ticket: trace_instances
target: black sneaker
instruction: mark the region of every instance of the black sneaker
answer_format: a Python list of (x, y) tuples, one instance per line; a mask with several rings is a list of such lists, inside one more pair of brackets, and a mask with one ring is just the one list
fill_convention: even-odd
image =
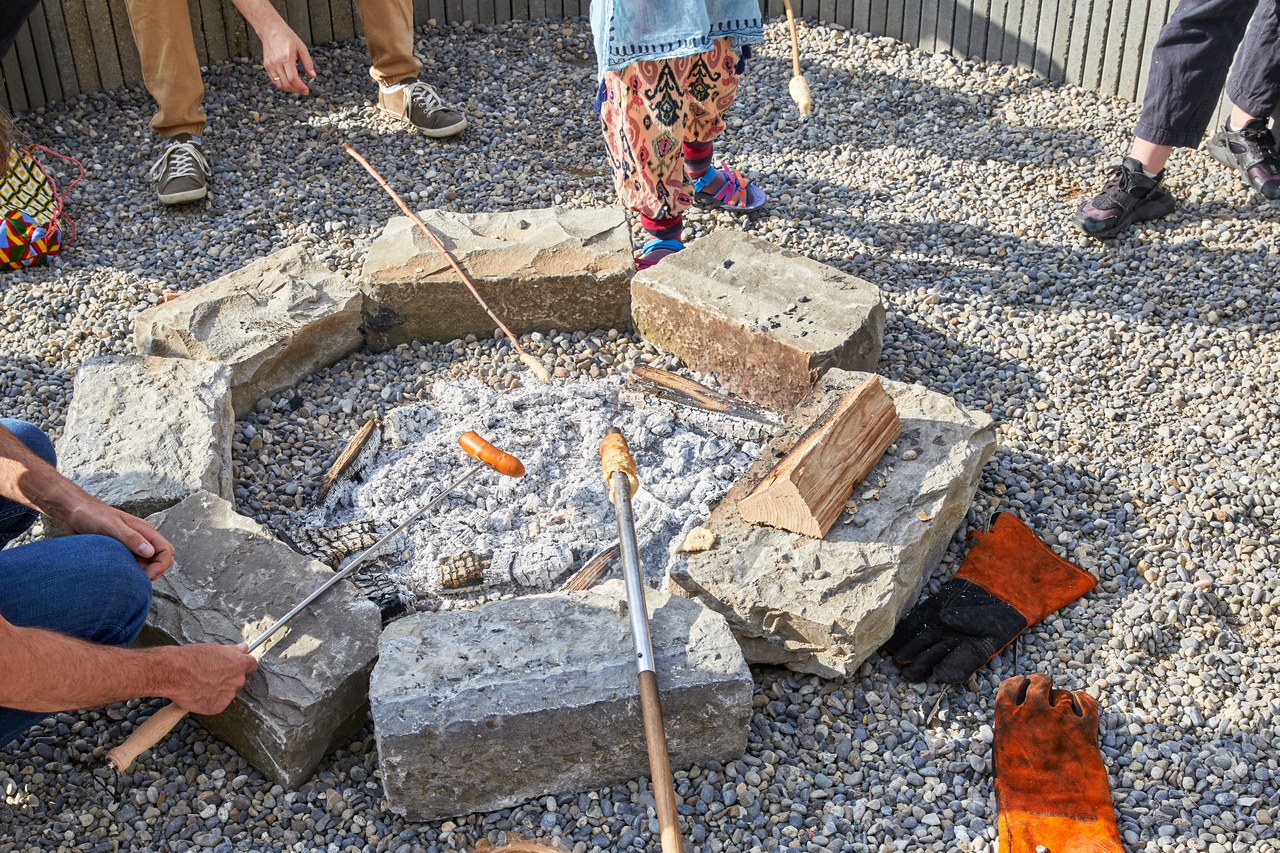
[(203, 199), (208, 195), (207, 182), (211, 172), (208, 161), (198, 140), (190, 134), (182, 133), (171, 138), (161, 156), (151, 168), (149, 175), (154, 182), (159, 200), (168, 205), (187, 203)]
[(1153, 178), (1146, 175), (1140, 162), (1127, 156), (1121, 163), (1113, 165), (1109, 171), (1108, 181), (1100, 193), (1080, 206), (1073, 219), (1085, 234), (1102, 239), (1114, 237), (1134, 222), (1163, 218), (1174, 210), (1175, 202), (1171, 194), (1160, 185), (1164, 171)]
[(1249, 122), (1239, 131), (1230, 130), (1226, 125), (1208, 140), (1207, 147), (1212, 156), (1223, 164), (1236, 169), (1241, 173), (1243, 182), (1269, 200), (1280, 200), (1280, 155), (1277, 151), (1277, 144), (1267, 118), (1258, 118)]

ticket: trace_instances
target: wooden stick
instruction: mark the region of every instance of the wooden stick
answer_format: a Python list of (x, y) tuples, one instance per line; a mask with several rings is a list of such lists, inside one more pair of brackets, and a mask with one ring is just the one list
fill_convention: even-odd
[(404, 213), (430, 240), (447, 261), (477, 302), (504, 333), (510, 341), (519, 356), (521, 362), (543, 381), (550, 381), (550, 374), (537, 358), (528, 354), (520, 344), (513, 333), (485, 302), (469, 276), (437, 236), (415, 212), (411, 210), (401, 197), (376, 170), (348, 143), (343, 143), (342, 149), (359, 163), (393, 199)]
[(561, 586), (561, 591), (581, 591), (591, 588), (599, 579), (619, 553), (620, 545), (614, 543), (594, 555)]
[(140, 725), (124, 742), (107, 753), (107, 758), (118, 772), (123, 772), (143, 753), (150, 749), (164, 738), (189, 712), (172, 702), (159, 710)]
[(809, 85), (801, 71), (798, 36), (791, 0), (783, 0), (789, 26), (792, 52), (793, 76), (789, 84), (789, 93), (797, 105), (799, 112), (802, 116), (808, 116), (812, 107), (812, 97)]
[(665, 735), (664, 720), (659, 698), (656, 675), (652, 669), (638, 673), (638, 681), (643, 725), (651, 774), (651, 781), (660, 831), (662, 853), (682, 853), (683, 848), (679, 825), (668, 746)]
[(347, 473), (349, 469), (355, 461), (371, 436), (377, 424), (377, 418), (370, 418), (365, 423), (347, 444), (323, 477), (314, 500), (315, 505), (323, 504), (334, 484)]

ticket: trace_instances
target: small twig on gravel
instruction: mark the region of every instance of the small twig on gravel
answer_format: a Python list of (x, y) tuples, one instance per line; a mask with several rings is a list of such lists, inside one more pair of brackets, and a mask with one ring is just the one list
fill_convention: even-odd
[(375, 169), (348, 143), (343, 143), (342, 149), (359, 163), (393, 199), (403, 211), (432, 242), (446, 259), (478, 303), (509, 339), (523, 364), (544, 382), (550, 381), (550, 374), (538, 359), (525, 351), (513, 333), (486, 303), (479, 293), (469, 276), (436, 235), (416, 213), (411, 210), (401, 197)]

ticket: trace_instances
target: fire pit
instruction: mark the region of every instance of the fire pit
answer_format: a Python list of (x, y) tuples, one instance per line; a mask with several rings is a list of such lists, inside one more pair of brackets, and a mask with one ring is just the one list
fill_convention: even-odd
[[(528, 473), (523, 479), (482, 478), (445, 503), (389, 547), (379, 571), (405, 591), (419, 610), (467, 606), (498, 598), (551, 591), (613, 540), (612, 515), (597, 458), (598, 441), (610, 424), (620, 427), (631, 442), (646, 490), (638, 499), (643, 564), (653, 586), (663, 586), (674, 549), (750, 464), (761, 448), (755, 442), (730, 440), (705, 429), (695, 429), (664, 414), (620, 402), (620, 377), (543, 384), (529, 378), (516, 388), (499, 392), (477, 379), (435, 382), (426, 401), (393, 409), (383, 418), (370, 460), (361, 466), (354, 488), (338, 489), (339, 499), (301, 516), (302, 540), (307, 530), (332, 529), (348, 533), (364, 524), (370, 532), (390, 529), (458, 472), (464, 463), (457, 449), (457, 437), (470, 428), (524, 461)], [(353, 545), (365, 540), (347, 535)]]

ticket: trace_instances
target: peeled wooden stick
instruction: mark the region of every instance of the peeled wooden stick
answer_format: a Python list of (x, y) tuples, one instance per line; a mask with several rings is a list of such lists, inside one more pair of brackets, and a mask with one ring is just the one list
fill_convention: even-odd
[(550, 374), (538, 359), (525, 351), (509, 328), (492, 310), (483, 299), (468, 275), (436, 235), (416, 213), (412, 211), (400, 196), (376, 170), (349, 144), (343, 142), (342, 149), (359, 163), (393, 199), (401, 209), (431, 241), (447, 261), (481, 307), (507, 336), (517, 353), (521, 362), (543, 381), (550, 381)]
[(812, 107), (812, 97), (809, 85), (801, 70), (799, 56), (799, 43), (793, 9), (791, 0), (783, 0), (788, 21), (792, 51), (793, 75), (789, 83), (789, 93), (797, 105), (799, 112), (801, 116), (808, 116)]

